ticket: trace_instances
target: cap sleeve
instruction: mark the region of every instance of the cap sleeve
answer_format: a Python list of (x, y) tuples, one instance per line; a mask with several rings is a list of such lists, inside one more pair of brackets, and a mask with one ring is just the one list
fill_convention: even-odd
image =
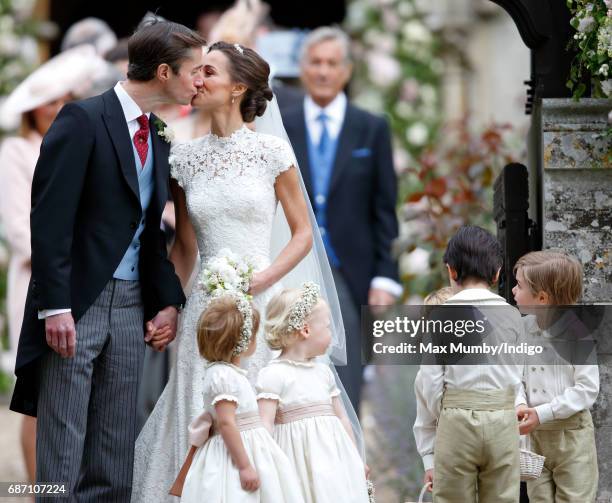
[(341, 390), (337, 386), (336, 380), (330, 367), (325, 365), (321, 364), (326, 375), (328, 391), (331, 398), (337, 397), (341, 394)]
[(268, 399), (281, 401), (283, 386), (283, 380), (281, 375), (279, 375), (278, 368), (271, 366), (267, 366), (259, 371), (255, 387), (257, 392), (257, 399)]
[(188, 149), (188, 144), (184, 143), (179, 143), (171, 147), (169, 159), (170, 169), (170, 178), (176, 180), (179, 186), (185, 190), (186, 184), (188, 177), (186, 172), (188, 166), (186, 160), (186, 156)]
[(274, 180), (279, 175), (293, 166), (297, 166), (297, 163), (291, 147), (289, 143), (283, 139), (269, 135), (266, 142), (268, 144), (266, 149), (268, 153), (268, 163)]
[(238, 377), (234, 371), (219, 365), (211, 368), (208, 370), (204, 385), (204, 396), (205, 404), (214, 407), (216, 403), (224, 400), (234, 402), (239, 405), (239, 387)]

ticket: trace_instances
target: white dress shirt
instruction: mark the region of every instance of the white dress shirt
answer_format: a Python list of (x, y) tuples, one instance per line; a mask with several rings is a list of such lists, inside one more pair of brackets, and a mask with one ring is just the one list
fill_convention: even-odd
[[(114, 90), (119, 100), (126, 120), (131, 139), (133, 138), (135, 133), (141, 128), (137, 120), (143, 113), (140, 108), (123, 87), (122, 82), (117, 82), (114, 88)], [(64, 309), (54, 309), (40, 310), (38, 313), (38, 319), (44, 319), (51, 316), (71, 312), (71, 308), (66, 308)], [(150, 118), (150, 113), (146, 113), (147, 118)]]
[[(572, 365), (561, 359), (560, 355), (554, 355), (558, 363), (542, 365), (525, 365), (523, 377), (524, 388), (521, 392), (519, 402), (535, 408), (540, 423), (544, 423), (558, 419), (565, 419), (581, 411), (590, 409), (596, 400), (599, 392), (599, 370), (597, 365)], [(524, 318), (525, 332), (531, 343), (537, 344), (537, 338), (550, 338), (551, 334), (538, 326), (535, 316), (531, 315)], [(570, 311), (551, 328), (552, 334), (558, 331), (564, 329), (557, 324), (567, 322), (573, 315)]]
[[(440, 414), (444, 389), (501, 390), (511, 387), (515, 389), (516, 396), (522, 396), (521, 387), (522, 364), (514, 365), (421, 365), (414, 384), (417, 408), (417, 414), (413, 430), (418, 451), (422, 457), (425, 470), (433, 468), (435, 439), (437, 422)], [(505, 325), (501, 329), (505, 331), (515, 331), (517, 340), (524, 339), (523, 328), (519, 311), (511, 307), (502, 297), (482, 288), (468, 288), (458, 293), (446, 301), (445, 304), (456, 305), (475, 305), (508, 306), (507, 320), (496, 320), (495, 326)]]
[[(326, 125), (330, 139), (335, 141), (340, 134), (344, 121), (348, 101), (345, 93), (340, 93), (325, 107), (321, 107), (313, 101), (311, 97), (307, 95), (304, 100), (304, 111), (306, 126), (310, 137), (314, 145), (319, 143), (321, 137), (323, 124), (318, 119), (322, 112), (327, 116)], [(390, 278), (382, 277), (374, 277), (371, 282), (370, 288), (383, 290), (396, 297), (402, 296), (403, 288), (399, 283)]]

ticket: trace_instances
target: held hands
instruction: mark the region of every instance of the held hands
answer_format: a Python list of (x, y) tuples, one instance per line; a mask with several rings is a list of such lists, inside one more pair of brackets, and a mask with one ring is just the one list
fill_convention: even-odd
[(239, 475), (241, 483), (242, 488), (247, 491), (252, 492), (257, 490), (260, 486), (260, 481), (257, 473), (255, 469), (249, 464), (248, 466), (239, 470)]
[(540, 424), (539, 417), (535, 408), (531, 408), (524, 405), (520, 405), (516, 408), (517, 418), (520, 421), (519, 426), (519, 431), (521, 435), (525, 435), (536, 429)]
[(50, 316), (45, 319), (45, 331), (47, 344), (57, 353), (64, 358), (69, 358), (74, 357), (76, 348), (76, 331), (73, 317), (71, 313), (57, 314), (59, 315)]
[(176, 336), (178, 312), (174, 306), (168, 306), (157, 313), (157, 315), (150, 321), (146, 325), (145, 342), (156, 350), (160, 352), (164, 351), (166, 347)]
[(425, 475), (424, 477), (423, 484), (428, 486), (428, 492), (432, 492), (434, 475), (434, 471), (433, 468), (425, 471)]
[(371, 306), (387, 306), (395, 304), (396, 299), (393, 295), (386, 291), (381, 289), (371, 288), (368, 294), (368, 304)]
[(389, 306), (393, 305), (396, 300), (394, 296), (384, 290), (380, 289), (370, 288), (368, 295), (368, 304), (371, 310), (375, 315), (379, 316), (385, 313)]

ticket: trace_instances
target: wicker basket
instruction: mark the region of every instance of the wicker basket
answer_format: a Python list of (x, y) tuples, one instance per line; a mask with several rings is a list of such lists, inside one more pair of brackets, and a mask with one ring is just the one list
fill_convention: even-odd
[(541, 474), (544, 465), (545, 457), (525, 449), (520, 449), (520, 479), (523, 481), (537, 479)]
[(425, 484), (427, 485), (424, 485), (420, 493), (419, 497), (418, 502), (413, 502), (407, 501), (404, 503), (423, 503), (424, 500), (423, 499), (429, 486), (429, 484)]

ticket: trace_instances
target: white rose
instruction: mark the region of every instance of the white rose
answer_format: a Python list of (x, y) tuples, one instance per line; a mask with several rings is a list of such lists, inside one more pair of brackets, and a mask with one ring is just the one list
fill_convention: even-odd
[(397, 60), (391, 57), (386, 53), (378, 51), (372, 51), (367, 56), (369, 76), (373, 83), (384, 88), (391, 86), (401, 75), (401, 67)]
[(413, 115), (414, 111), (413, 107), (408, 103), (404, 101), (400, 101), (395, 107), (395, 112), (401, 117), (405, 119), (409, 118)]
[(174, 141), (176, 136), (174, 130), (168, 127), (165, 127), (163, 131), (165, 139), (169, 142), (173, 142)]
[(239, 281), (238, 276), (233, 268), (225, 268), (220, 272), (221, 278), (226, 288), (232, 288), (237, 286)]
[(384, 106), (384, 103), (381, 94), (370, 86), (370, 89), (359, 94), (353, 100), (357, 105), (362, 107), (368, 110), (375, 111), (381, 110)]
[(428, 134), (428, 129), (423, 123), (417, 122), (410, 127), (406, 132), (406, 138), (408, 142), (415, 146), (419, 147), (424, 145), (427, 140)]
[(10, 33), (5, 33), (0, 36), (0, 54), (7, 56), (13, 56), (19, 52), (20, 42), (18, 38), (14, 35)]
[(236, 269), (238, 274), (243, 275), (247, 274), (248, 272), (249, 267), (247, 263), (243, 261), (238, 263)]
[(587, 16), (581, 19), (580, 18), (579, 24), (577, 30), (582, 33), (587, 33), (591, 31), (595, 28), (596, 23), (595, 19), (591, 16)]
[(602, 89), (605, 95), (609, 97), (612, 97), (612, 79), (608, 79), (606, 80), (601, 82)]
[(405, 38), (410, 41), (418, 43), (426, 43), (431, 41), (431, 34), (427, 29), (421, 22), (417, 21), (413, 21), (406, 23), (402, 31)]
[(430, 252), (422, 248), (417, 247), (411, 252), (403, 256), (402, 265), (402, 273), (409, 274), (420, 275), (429, 271), (429, 260)]

